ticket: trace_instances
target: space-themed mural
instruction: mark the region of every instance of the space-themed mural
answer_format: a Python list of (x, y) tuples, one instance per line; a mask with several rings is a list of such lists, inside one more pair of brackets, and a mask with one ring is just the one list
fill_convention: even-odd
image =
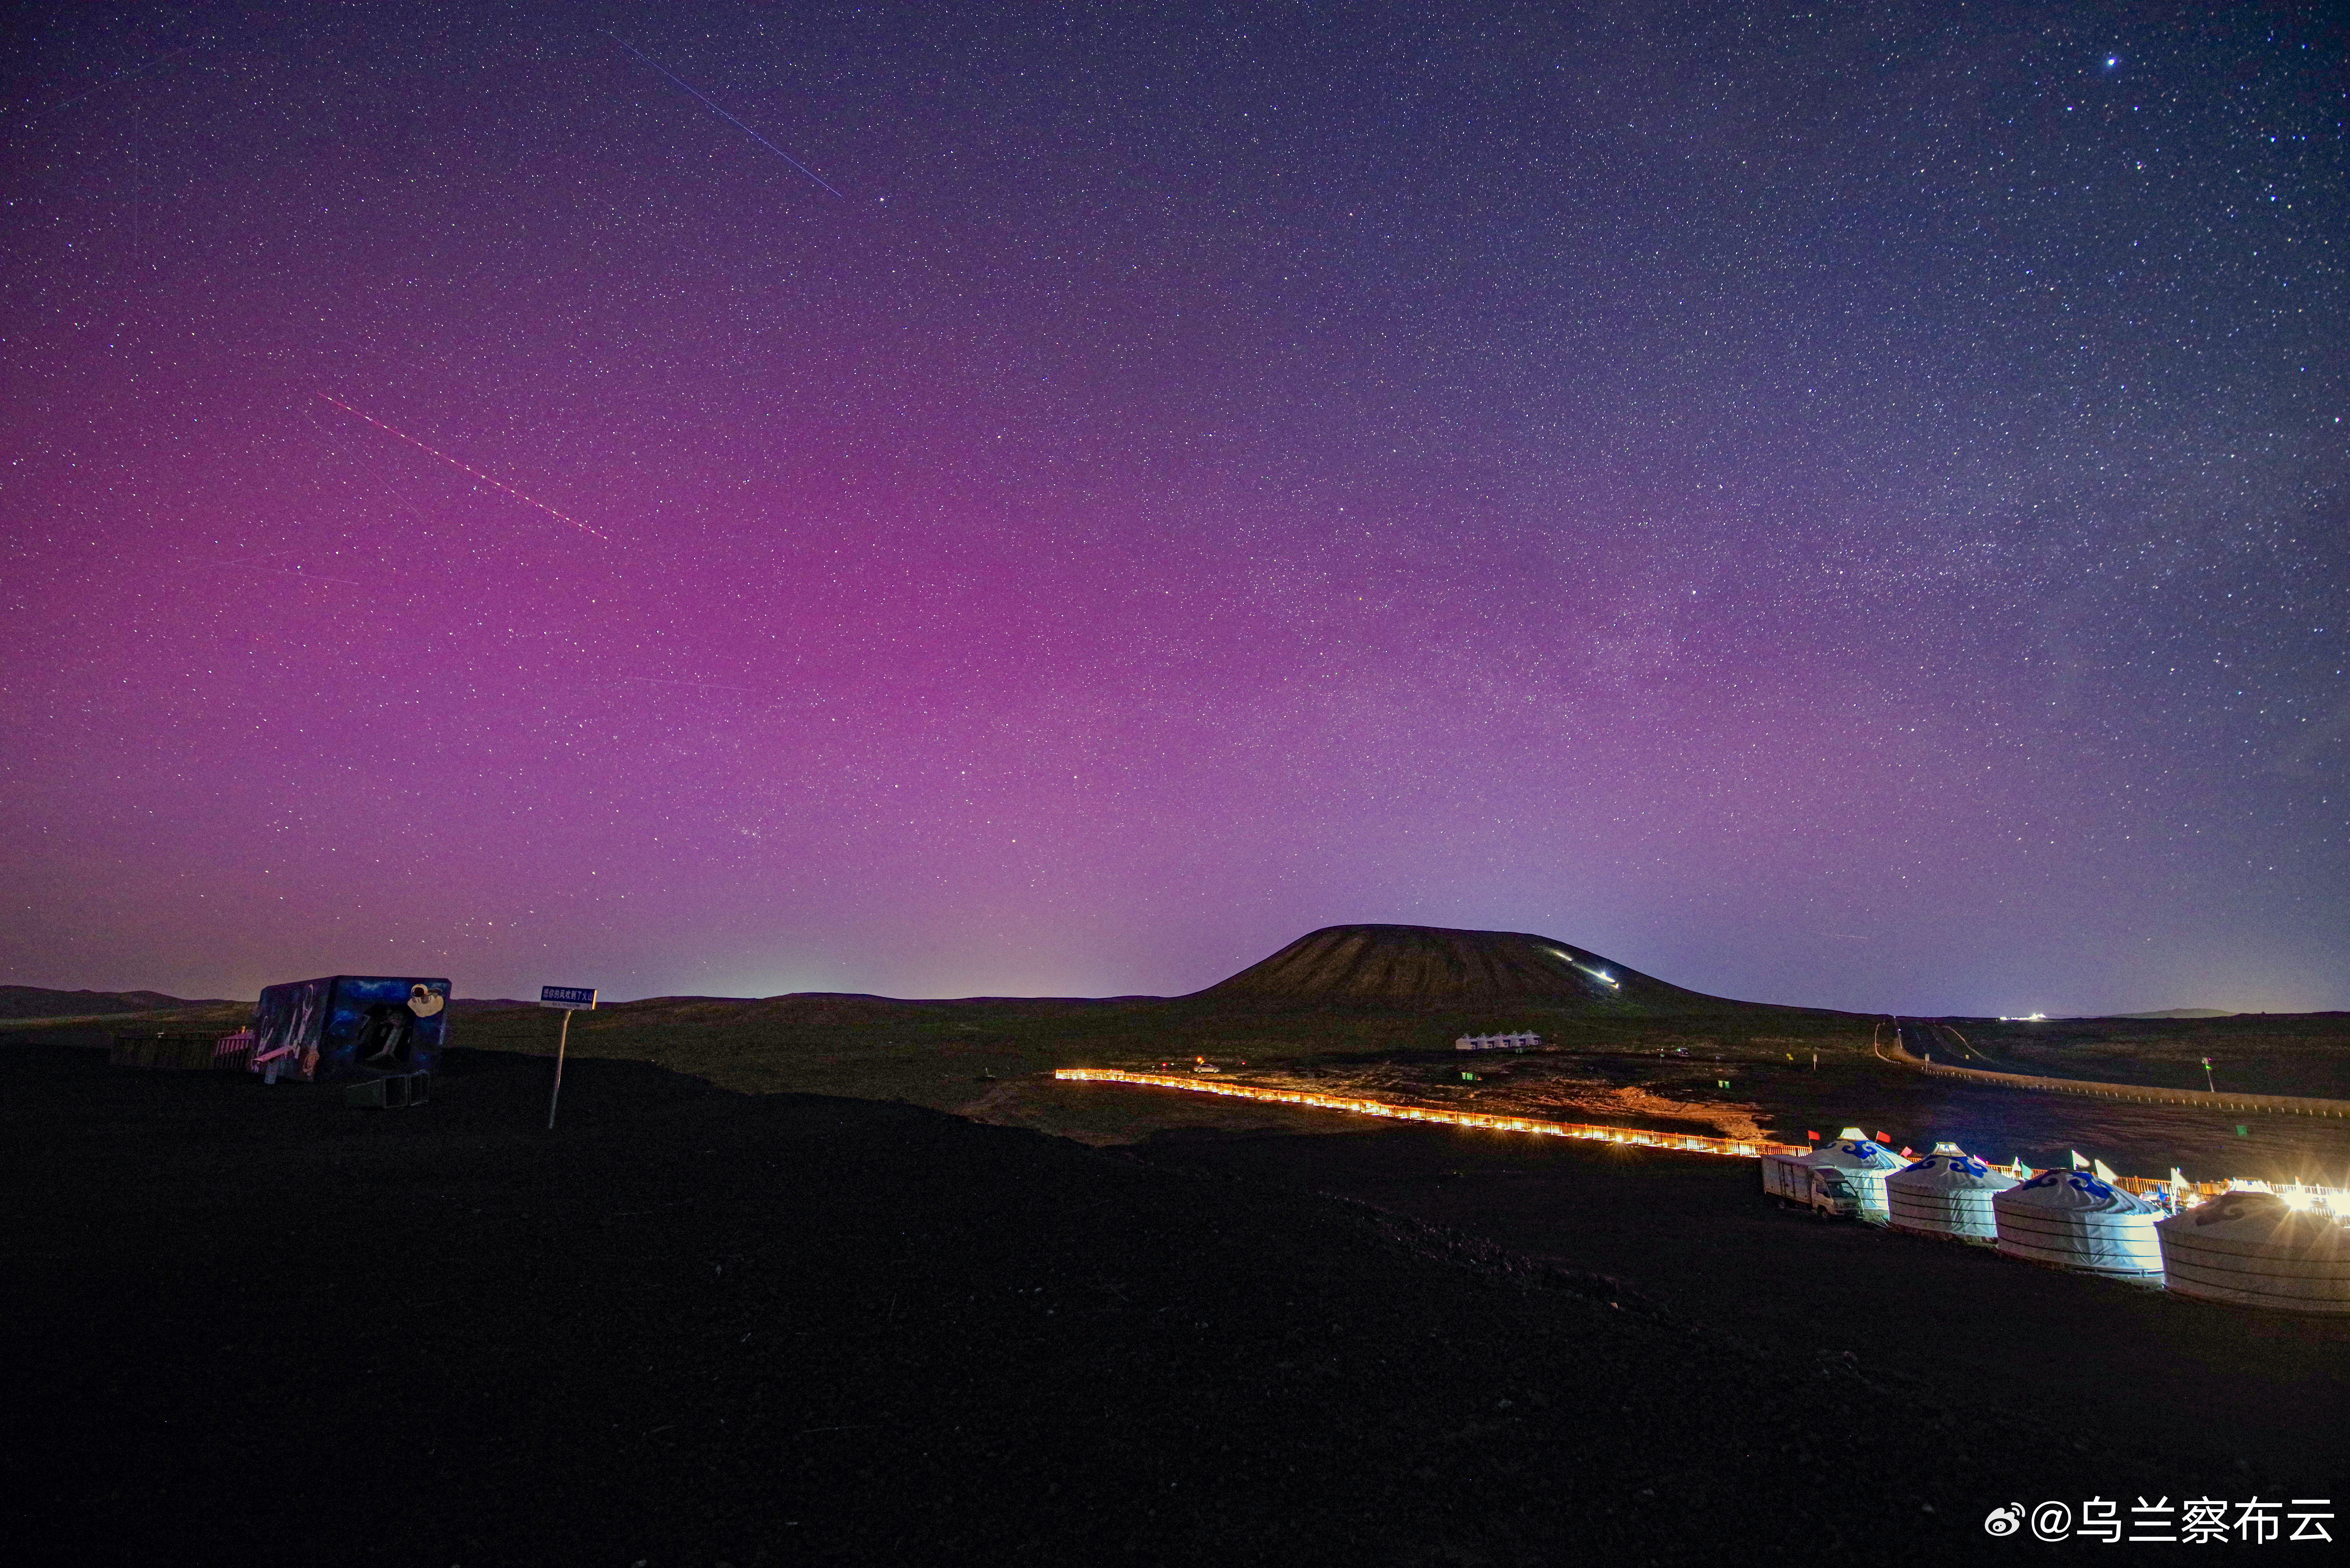
[(435, 1071), (444, 1044), (451, 981), (438, 978), (337, 976), (270, 986), (262, 991), (256, 1012), (253, 1070), (267, 1076), (317, 1081)]

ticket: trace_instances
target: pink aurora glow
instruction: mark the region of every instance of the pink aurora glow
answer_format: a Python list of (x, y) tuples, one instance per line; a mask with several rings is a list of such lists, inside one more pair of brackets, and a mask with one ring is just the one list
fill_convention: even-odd
[[(2337, 639), (2318, 612), (2345, 573), (2310, 467), (2340, 442), (2319, 428), (2285, 328), (2193, 371), (2148, 347), (2214, 299), (2146, 292), (2142, 331), (2103, 324), (2098, 369), (2043, 353), (2058, 306), (2004, 291), (2024, 264), (2083, 291), (2120, 244), (2097, 223), (1940, 243), (1991, 201), (1979, 124), (1846, 148), (1836, 175), (1866, 245), (1822, 225), (1816, 86), (1733, 53), (1705, 100), (1664, 35), (1513, 44), (1479, 78), (1435, 22), (1394, 57), (1297, 25), (1247, 41), (1130, 18), (1079, 48), (1046, 28), (721, 16), (644, 43), (837, 184), (836, 201), (577, 25), (546, 17), (407, 29), (389, 5), (295, 30), (235, 21), (179, 64), (20, 137), (10, 240), (32, 264), (7, 340), (6, 978), (220, 995), (335, 971), (447, 973), (471, 996), (574, 981), (621, 996), (671, 992), (1110, 993), (1196, 989), (1321, 923), (1380, 919), (1548, 932), (1695, 988), (1770, 1000), (1916, 1012), (2347, 1006)], [(2033, 124), (2047, 160), (2137, 145), (2105, 108), (2095, 127)], [(588, 537), (320, 400), (327, 392), (604, 537)], [(58, 33), (26, 94), (139, 43)], [(2186, 244), (2196, 213), (2152, 191), (2129, 233)], [(1711, 156), (1780, 162), (1745, 183), (1671, 150), (1703, 120)], [(2219, 135), (2174, 105), (2165, 123), (2187, 158)], [(1940, 207), (1899, 194), (1915, 158), (1941, 170)], [(2289, 120), (2300, 86), (2281, 63), (2263, 102)], [(1512, 134), (1473, 107), (1505, 93)]]

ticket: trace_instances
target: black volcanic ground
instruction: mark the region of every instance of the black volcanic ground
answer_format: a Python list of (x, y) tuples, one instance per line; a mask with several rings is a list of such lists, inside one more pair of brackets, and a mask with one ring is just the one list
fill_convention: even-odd
[(109, 1069), (92, 1051), (11, 1044), (0, 1054), (0, 1146), (9, 1156), (10, 1540), (67, 1543), (71, 1563), (750, 1565), (793, 1563), (1714, 1563), (1814, 1553), (1976, 1554), (1992, 1503), (2095, 1495), (2305, 1496), (2341, 1474), (2350, 1365), (2340, 1327), (2251, 1317), (1784, 1212), (1755, 1194), (1751, 1164), (1421, 1130), (1104, 1151), (905, 1106), (795, 1095), (742, 1096), (636, 1062), (574, 1060), (557, 1133), (543, 1132), (544, 1059), (456, 1051), (432, 1105), (408, 1113), (346, 1108), (334, 1089)]
[[(575, 1017), (561, 1128), (542, 1130), (555, 1018), (530, 1006), (467, 1008), (436, 1097), (413, 1112), (349, 1109), (335, 1088), (105, 1067), (107, 1032), (234, 1024), (228, 1005), (0, 1031), (0, 1154), (8, 1160), (6, 1398), (16, 1450), (0, 1525), (75, 1563), (733, 1564), (848, 1563), (1710, 1563), (1826, 1553), (2002, 1553), (1980, 1525), (1993, 1504), (2046, 1499), (2328, 1496), (2350, 1462), (2350, 1324), (2236, 1313), (1789, 1211), (1760, 1197), (1752, 1163), (1418, 1127), (1243, 1137), (1200, 1122), (1112, 1150), (941, 1113), (1024, 1088), (1055, 1064), (1175, 1054), (1401, 1064), (1455, 1079), (1452, 1033), (1535, 1025), (1567, 1049), (1540, 1062), (1610, 1065), (1662, 1086), (1725, 1075), (1793, 1128), (1862, 1118), (1919, 1137), (1961, 1127), (2008, 1152), (2048, 1142), (2333, 1172), (2340, 1124), (2258, 1117), (2248, 1139), (2187, 1112), (1939, 1083), (1875, 1058), (1866, 1017), (1708, 999), (1543, 936), (1372, 925), (1317, 931), (1210, 991), (1178, 999), (655, 998)], [(1990, 1061), (2123, 1076), (2196, 1066), (2326, 1090), (2345, 1055), (2340, 1018), (1965, 1024)]]

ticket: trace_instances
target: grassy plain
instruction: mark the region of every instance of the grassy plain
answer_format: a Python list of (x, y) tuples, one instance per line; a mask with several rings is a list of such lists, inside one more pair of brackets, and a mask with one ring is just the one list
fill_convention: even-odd
[[(1629, 1127), (1802, 1139), (1855, 1124), (1920, 1149), (1943, 1137), (1992, 1157), (2063, 1165), (2076, 1147), (2131, 1174), (2159, 1176), (2179, 1164), (2199, 1178), (2350, 1179), (2350, 1123), (2134, 1105), (1938, 1082), (1873, 1055), (1874, 1021), (1861, 1015), (1731, 1004), (1711, 1011), (1671, 1012), (1537, 1003), (1511, 1008), (1373, 1002), (1294, 1002), (1210, 996), (1170, 999), (906, 1001), (802, 994), (764, 1001), (660, 998), (574, 1015), (570, 1050), (586, 1057), (643, 1061), (743, 1092), (799, 1092), (907, 1102), (1103, 1146), (1170, 1137), (1361, 1131), (1357, 1116), (1158, 1090), (1052, 1082), (1055, 1067), (1187, 1068), (1204, 1056), (1229, 1080)], [(2199, 1044), (2241, 1056), (2266, 1039), (2292, 1043), (2271, 1075), (2318, 1094), (2350, 1052), (2350, 1020), (2110, 1021), (2072, 1029), (2073, 1040), (2025, 1034), (2029, 1058), (1995, 1028), (1960, 1023), (1999, 1066), (2044, 1072), (2051, 1058), (2073, 1064), (2073, 1075), (2157, 1083)], [(524, 1007), (461, 1016), (456, 1038), (476, 1048), (543, 1054), (554, 1049), (556, 1014)], [(1453, 1052), (1457, 1034), (1533, 1029), (1558, 1049), (1523, 1055)], [(2142, 1061), (2129, 1054), (2133, 1041), (2157, 1043)]]
[[(1361, 1131), (1358, 1116), (1156, 1090), (1054, 1083), (1055, 1067), (1184, 1068), (1201, 1056), (1238, 1081), (1611, 1126), (1799, 1140), (1854, 1124), (1918, 1147), (1949, 1137), (1989, 1157), (2061, 1165), (2076, 1147), (2131, 1174), (2159, 1176), (2178, 1164), (2196, 1176), (2350, 1180), (2350, 1122), (2140, 1106), (1930, 1081), (1871, 1054), (1875, 1021), (1860, 1014), (1706, 1002), (1683, 1011), (1625, 1002), (1418, 1004), (1390, 1000), (1307, 1002), (1240, 997), (904, 1001), (857, 995), (804, 994), (767, 999), (658, 998), (573, 1014), (569, 1048), (576, 1058), (644, 1062), (744, 1094), (795, 1092), (908, 1103), (1106, 1146), (1169, 1137)], [(2252, 1092), (2350, 1096), (2350, 1015), (2312, 1014), (2189, 1020), (1955, 1021), (1986, 1067), (2161, 1085), (2199, 1086), (2201, 1055), (2211, 1055), (2220, 1085)], [(137, 1013), (0, 1023), (0, 1038), (99, 1046), (113, 1033), (235, 1028), (248, 1010), (234, 1003)], [(536, 1007), (462, 1007), (452, 1018), (455, 1044), (496, 1052), (550, 1055), (561, 1016)], [(1555, 1049), (1522, 1056), (1453, 1052), (1459, 1033), (1537, 1031)]]
[(250, 1022), (255, 1008), (251, 1002), (207, 1002), (161, 1009), (54, 1016), (0, 1019), (0, 1042), (102, 1047), (116, 1034), (203, 1033), (215, 1029), (231, 1032)]
[[(944, 1109), (960, 1108), (1003, 1080), (1078, 1065), (1140, 1068), (1206, 1059), (1222, 1067), (1301, 1074), (1338, 1071), (1399, 1056), (1466, 1063), (1451, 1044), (1460, 1033), (1532, 1029), (1571, 1053), (1720, 1055), (1733, 1061), (1784, 1060), (1816, 1050), (1833, 1055), (1866, 1055), (1872, 1025), (1857, 1015), (1756, 1008), (1706, 1014), (1662, 1015), (1534, 1004), (1516, 1009), (1241, 1001), (1222, 998), (1018, 999), (910, 1002), (857, 996), (798, 995), (759, 1001), (673, 997), (623, 1003), (573, 1016), (569, 1049), (583, 1055), (647, 1061), (743, 1092), (795, 1091), (909, 1101)], [(552, 1052), (559, 1023), (552, 1012), (529, 1008), (471, 1013), (457, 1020), (458, 1040), (477, 1049)]]

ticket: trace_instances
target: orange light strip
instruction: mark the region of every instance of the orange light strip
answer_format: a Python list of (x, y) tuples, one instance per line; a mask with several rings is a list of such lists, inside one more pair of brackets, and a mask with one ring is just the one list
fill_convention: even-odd
[(1520, 1116), (1403, 1106), (1380, 1101), (1111, 1069), (1066, 1068), (1055, 1072), (1055, 1080), (1115, 1083), (1169, 1088), (1257, 1101), (1333, 1110), (1394, 1119), (1434, 1123), (1742, 1158), (1806, 1153), (1804, 1147), (1766, 1141), (1659, 1133), (1586, 1124), (1568, 1124)]

